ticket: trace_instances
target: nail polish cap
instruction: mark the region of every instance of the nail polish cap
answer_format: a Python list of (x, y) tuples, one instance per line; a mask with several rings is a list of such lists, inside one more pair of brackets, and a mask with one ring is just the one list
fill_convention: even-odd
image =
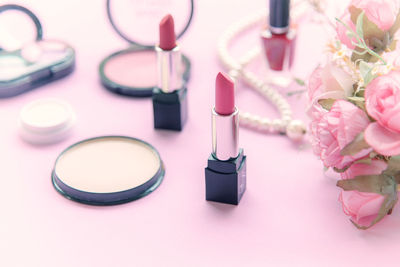
[(269, 24), (271, 28), (281, 29), (282, 28), (288, 28), (289, 24), (290, 10), (290, 0), (270, 0), (269, 3)]

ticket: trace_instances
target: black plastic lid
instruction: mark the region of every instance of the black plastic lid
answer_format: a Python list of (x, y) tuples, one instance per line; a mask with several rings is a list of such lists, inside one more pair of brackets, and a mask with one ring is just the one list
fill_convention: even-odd
[(269, 5), (269, 25), (274, 28), (286, 28), (289, 26), (290, 12), (290, 0), (270, 0)]
[(178, 40), (187, 30), (192, 20), (194, 7), (194, 0), (164, 0), (142, 1), (137, 1), (123, 0), (115, 1), (107, 0), (106, 5), (108, 18), (113, 28), (123, 39), (132, 44), (144, 47), (154, 47), (158, 41), (158, 24), (165, 15), (170, 14), (174, 17), (177, 37)]

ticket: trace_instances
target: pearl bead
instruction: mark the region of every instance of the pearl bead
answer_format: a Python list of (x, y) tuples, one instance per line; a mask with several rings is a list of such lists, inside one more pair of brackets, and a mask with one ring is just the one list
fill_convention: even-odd
[(271, 126), (271, 120), (267, 118), (262, 118), (260, 122), (261, 123), (259, 127), (260, 130), (263, 131), (269, 131)]
[(236, 81), (236, 79), (237, 79), (239, 75), (239, 71), (235, 69), (233, 69), (229, 71), (229, 75), (232, 79)]
[(250, 115), (249, 120), (249, 125), (254, 128), (256, 128), (258, 125), (259, 120), (258, 119), (259, 117), (258, 116)]
[(272, 121), (272, 125), (271, 130), (274, 132), (283, 132), (283, 128), (284, 128), (281, 120), (279, 119), (275, 119)]
[(306, 128), (303, 122), (299, 120), (292, 120), (288, 125), (286, 129), (286, 135), (291, 139), (294, 141), (298, 141), (302, 140), (306, 132)]
[(249, 124), (249, 121), (251, 114), (247, 112), (241, 112), (240, 115), (240, 122), (245, 125)]
[(253, 115), (253, 124), (255, 128), (259, 129), (259, 128), (261, 125), (261, 119), (262, 119), (261, 117), (257, 115)]

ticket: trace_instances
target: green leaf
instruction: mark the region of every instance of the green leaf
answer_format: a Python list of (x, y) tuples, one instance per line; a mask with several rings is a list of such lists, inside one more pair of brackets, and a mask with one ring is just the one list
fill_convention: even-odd
[(353, 163), (356, 164), (365, 164), (370, 165), (372, 163), (372, 159), (370, 158), (364, 158), (362, 159), (357, 160)]
[[(354, 53), (360, 56), (363, 56), (368, 54), (369, 55), (367, 50), (363, 50), (362, 52), (356, 51), (358, 50), (353, 50), (353, 54)], [(363, 61), (364, 58), (356, 58), (358, 59), (354, 60), (355, 61)], [(359, 48), (364, 49), (364, 46), (356, 45)]]
[(353, 179), (339, 180), (336, 185), (346, 191), (351, 191), (355, 190), (360, 192), (373, 193), (384, 195), (391, 194), (395, 187), (397, 193), (397, 185), (393, 178), (393, 177), (383, 174), (378, 175), (371, 175), (357, 176)]
[(363, 10), (351, 5), (348, 9), (350, 13), (350, 17), (354, 25), (356, 25), (358, 16), (363, 12)]
[(400, 156), (392, 156), (388, 161), (388, 166), (384, 173), (391, 176), (395, 176), (399, 174), (400, 172)]
[(305, 81), (300, 78), (296, 78), (295, 76), (294, 80), (297, 84), (301, 86), (305, 86)]
[(392, 41), (388, 47), (390, 51), (392, 51), (396, 50), (397, 46), (397, 40), (392, 40)]
[(364, 78), (364, 84), (367, 85), (374, 79), (378, 76), (376, 75), (371, 73), (373, 72), (371, 70)]
[(372, 159), (378, 156), (379, 154), (377, 152), (373, 151), (369, 154), (370, 159), (371, 158)]
[(396, 18), (395, 22), (392, 26), (389, 31), (390, 35), (391, 36), (393, 37), (396, 32), (400, 27), (400, 12), (399, 12)]
[(363, 44), (363, 40), (359, 37), (357, 33), (353, 31), (351, 27), (345, 23), (340, 19), (339, 18), (335, 18), (336, 20), (337, 21), (344, 26), (347, 30), (346, 35), (350, 34), (357, 39), (357, 43), (355, 43), (355, 45), (358, 44)]
[(380, 60), (386, 65), (387, 64), (381, 56), (368, 48), (367, 50), (365, 49), (361, 50), (363, 51), (367, 51), (366, 53), (362, 52), (359, 51), (360, 48), (356, 47), (352, 54), (351, 59), (354, 62), (361, 59), (361, 60), (374, 63)]
[[(363, 41), (367, 43), (371, 41), (369, 40), (374, 37), (383, 40), (384, 35), (385, 31), (381, 30), (378, 26), (371, 21), (369, 20), (367, 16), (363, 16)], [(357, 26), (357, 21), (359, 17), (359, 15), (364, 11), (361, 9), (357, 8), (354, 6), (350, 6), (348, 9), (351, 15), (351, 19), (355, 26), (356, 24)]]
[(364, 11), (363, 11), (358, 15), (356, 25), (356, 31), (359, 37), (362, 39), (364, 38), (363, 27), (363, 21), (364, 15)]
[(359, 64), (359, 67), (360, 73), (362, 76), (363, 77), (369, 72), (372, 68), (369, 64), (364, 61), (361, 60)]
[(383, 50), (385, 45), (384, 46), (384, 42), (381, 40), (375, 37), (371, 38), (371, 44), (375, 47), (381, 49), (379, 50)]
[(357, 96), (353, 96), (351, 97), (347, 97), (347, 99), (353, 102), (363, 102), (366, 100), (364, 99), (366, 98)]
[(357, 39), (357, 43), (352, 42), (356, 46), (352, 53), (351, 60), (355, 62), (360, 59), (361, 59), (367, 62), (375, 62), (379, 60), (383, 63), (387, 64), (385, 60), (380, 56), (381, 51), (377, 51), (371, 50), (367, 44), (370, 38), (375, 38), (383, 40), (385, 32), (381, 30), (365, 16), (363, 14), (364, 11), (353, 6), (349, 6), (349, 10), (351, 14), (351, 19), (356, 26), (356, 32), (353, 31), (351, 27), (350, 27), (341, 20), (336, 18), (337, 21), (346, 27), (347, 31), (348, 31), (354, 34), (356, 39)]
[(298, 90), (287, 92), (287, 93), (286, 95), (290, 97), (295, 95), (299, 95), (304, 93), (308, 91), (305, 89), (303, 90)]
[(338, 173), (343, 173), (349, 169), (353, 163), (349, 164), (350, 165), (343, 167), (345, 168), (338, 169), (340, 168), (333, 167), (333, 170)]
[(336, 49), (339, 50), (340, 50), (341, 46), (341, 42), (338, 40), (336, 40), (335, 45), (336, 45)]
[[(352, 32), (347, 30), (346, 33), (347, 38), (351, 40), (353, 40), (351, 39), (358, 37)], [(353, 43), (355, 45), (359, 45), (357, 43)]]
[(360, 73), (362, 76), (364, 80), (364, 84), (367, 85), (375, 78), (378, 76), (375, 74), (371, 74), (374, 68), (373, 64), (372, 66), (366, 62), (364, 61), (360, 61), (359, 66)]
[(356, 92), (355, 96), (364, 98), (365, 99), (364, 93), (365, 95), (365, 89), (363, 88), (359, 88)]
[(364, 138), (364, 134), (363, 133), (359, 133), (354, 140), (347, 145), (340, 151), (341, 155), (345, 156), (346, 155), (354, 155), (365, 149), (370, 148), (370, 147), (366, 142)]
[(329, 111), (332, 107), (334, 103), (336, 100), (337, 99), (333, 99), (329, 98), (330, 99), (322, 99), (318, 100), (318, 102), (324, 109)]

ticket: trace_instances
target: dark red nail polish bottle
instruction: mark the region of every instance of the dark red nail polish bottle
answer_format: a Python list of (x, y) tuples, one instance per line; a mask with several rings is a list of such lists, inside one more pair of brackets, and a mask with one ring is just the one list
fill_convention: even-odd
[(262, 31), (261, 36), (265, 54), (270, 69), (276, 71), (288, 71), (292, 64), (295, 52), (295, 44), (296, 36), (294, 31), (290, 29), (289, 25), (290, 15), (290, 0), (269, 0), (269, 25)]

